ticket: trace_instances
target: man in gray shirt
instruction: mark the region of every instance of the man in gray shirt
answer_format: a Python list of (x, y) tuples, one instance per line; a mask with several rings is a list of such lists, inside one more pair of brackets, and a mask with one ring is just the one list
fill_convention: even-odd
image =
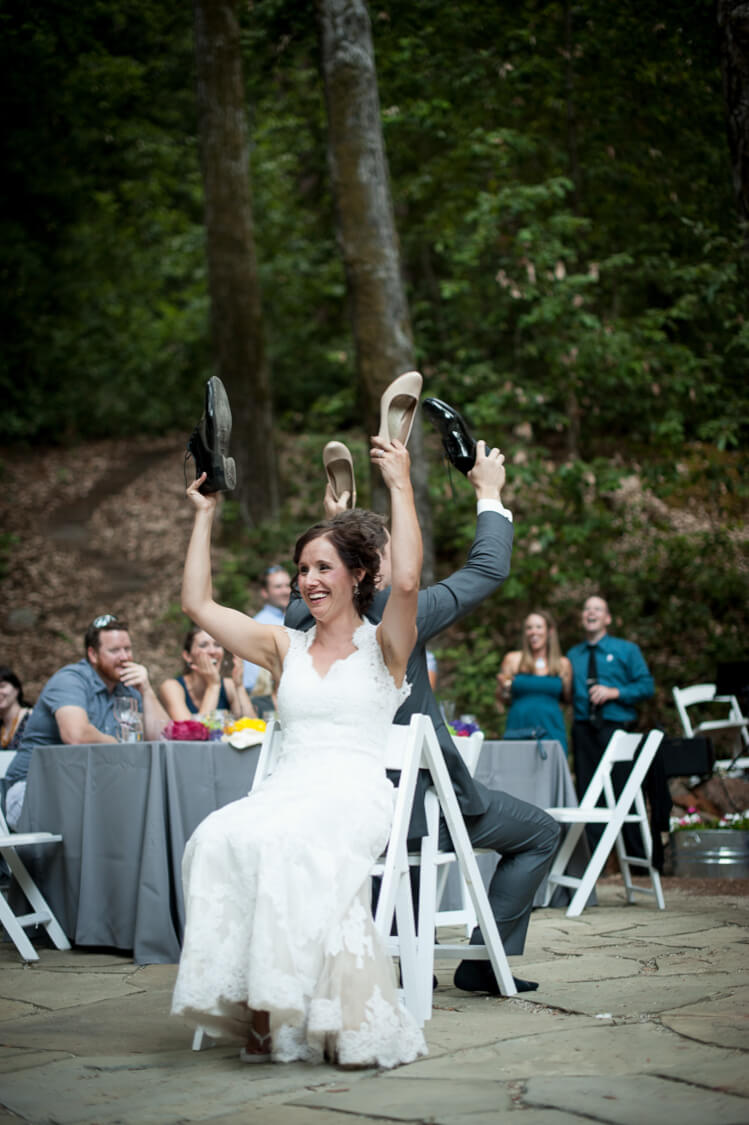
[(6, 818), (10, 827), (15, 829), (22, 808), (32, 751), (36, 746), (67, 744), (113, 743), (118, 741), (114, 704), (116, 697), (133, 696), (142, 715), (145, 739), (157, 739), (169, 719), (151, 686), (146, 666), (133, 662), (128, 624), (110, 613), (96, 618), (86, 631), (84, 638), (85, 657), (76, 663), (64, 666), (47, 681), (27, 722), (19, 748), (6, 774)]

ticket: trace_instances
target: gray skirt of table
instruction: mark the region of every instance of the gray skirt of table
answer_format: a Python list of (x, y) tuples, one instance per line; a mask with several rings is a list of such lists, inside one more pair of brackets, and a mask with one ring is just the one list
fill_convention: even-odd
[[(558, 741), (548, 741), (538, 742), (506, 740), (502, 741), (484, 741), (475, 773), (476, 780), (493, 789), (498, 789), (542, 808), (559, 806), (577, 807), (578, 800), (563, 748)], [(581, 875), (585, 869), (590, 855), (584, 832), (568, 867), (568, 874)], [(457, 872), (450, 871), (443, 898), (442, 909), (456, 909), (461, 905)], [(480, 872), (487, 888), (498, 861), (496, 853), (477, 856)], [(549, 905), (556, 907), (566, 906), (571, 898), (569, 888), (557, 887)], [(538, 889), (534, 898), (534, 907), (542, 907), (546, 892), (546, 880)], [(593, 904), (595, 896), (590, 896), (589, 905)]]
[(180, 867), (185, 843), (198, 824), (212, 811), (247, 794), (252, 784), (260, 747), (239, 751), (222, 742), (140, 743), (40, 747), (33, 752), (19, 831), (49, 831), (63, 834), (61, 846), (23, 850), (41, 889), (70, 940), (79, 946), (104, 946), (131, 951), (137, 963), (172, 963), (178, 961), (185, 919)]

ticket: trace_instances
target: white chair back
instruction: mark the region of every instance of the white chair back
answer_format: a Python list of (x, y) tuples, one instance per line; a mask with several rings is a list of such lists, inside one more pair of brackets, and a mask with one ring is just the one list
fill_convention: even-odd
[[(735, 732), (742, 742), (736, 744), (740, 752), (741, 746), (749, 749), (749, 721), (743, 714), (737, 698), (732, 695), (717, 696), (715, 684), (704, 683), (682, 688), (674, 687), (672, 690), (675, 706), (681, 722), (684, 736), (688, 738), (712, 733)], [(728, 709), (724, 718), (703, 720), (694, 725), (688, 712), (689, 708), (706, 704), (726, 704)], [(715, 765), (724, 768), (735, 766), (746, 768), (749, 764), (749, 757), (740, 758), (737, 753), (732, 759), (717, 760)]]
[(474, 776), (485, 737), (483, 731), (476, 731), (468, 736), (453, 736), (453, 742), (461, 755), (471, 776)]

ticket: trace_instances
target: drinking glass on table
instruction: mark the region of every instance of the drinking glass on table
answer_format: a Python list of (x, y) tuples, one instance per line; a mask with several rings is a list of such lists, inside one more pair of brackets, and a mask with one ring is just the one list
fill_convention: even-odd
[(138, 741), (142, 738), (143, 728), (141, 718), (139, 713), (136, 698), (129, 696), (117, 696), (114, 701), (114, 715), (119, 725), (120, 739), (124, 742)]

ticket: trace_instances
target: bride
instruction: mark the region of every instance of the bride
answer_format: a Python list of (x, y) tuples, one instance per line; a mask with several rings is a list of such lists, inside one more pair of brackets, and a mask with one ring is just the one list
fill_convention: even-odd
[(274, 770), (250, 795), (209, 815), (187, 842), (183, 863), (187, 925), (171, 1010), (215, 1036), (226, 1034), (244, 1039), (243, 1061), (332, 1060), (343, 1066), (395, 1066), (427, 1053), (422, 1033), (398, 999), (392, 963), (373, 926), (368, 873), (388, 840), (394, 793), (384, 771), (382, 752), (395, 711), (411, 691), (404, 674), (415, 637), (422, 548), (404, 444), (373, 437), (370, 457), (379, 466), (391, 500), (392, 591), (379, 626), (363, 619), (374, 593), (381, 559), (367, 527), (354, 518), (343, 525), (321, 523), (311, 528), (297, 541), (294, 557), (299, 591), (316, 622), (308, 633), (260, 623), (213, 600), (209, 552), (217, 494), (200, 494), (201, 475), (186, 491), (196, 513), (184, 571), (182, 605), (191, 618), (229, 650), (266, 668), (276, 680), (284, 743)]

